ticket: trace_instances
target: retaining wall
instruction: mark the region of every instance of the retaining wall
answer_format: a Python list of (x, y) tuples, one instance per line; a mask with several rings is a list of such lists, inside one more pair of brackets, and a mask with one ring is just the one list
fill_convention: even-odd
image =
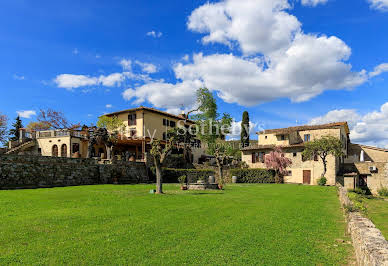
[(117, 162), (113, 164), (102, 165), (93, 159), (63, 158), (36, 156), (16, 155), (0, 155), (0, 189), (25, 188), (51, 187), (64, 186), (90, 185), (97, 184), (119, 183), (123, 184), (132, 183), (141, 183), (148, 182), (148, 177), (145, 165), (144, 163), (126, 162)]
[[(347, 228), (348, 231), (351, 236), (354, 248), (358, 265), (388, 265), (388, 243), (382, 234), (380, 230), (376, 228), (374, 224), (368, 219), (364, 217), (358, 212), (351, 212), (346, 215), (347, 223), (348, 223)], [(344, 206), (352, 204), (347, 195), (346, 189), (342, 187), (338, 187), (339, 189), (339, 198), (341, 202), (342, 206)]]

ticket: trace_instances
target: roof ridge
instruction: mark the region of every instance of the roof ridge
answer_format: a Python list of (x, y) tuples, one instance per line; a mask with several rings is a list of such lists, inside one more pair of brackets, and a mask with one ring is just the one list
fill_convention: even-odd
[(256, 133), (256, 134), (267, 133), (273, 133), (283, 131), (297, 131), (305, 129), (319, 129), (327, 127), (329, 128), (334, 127), (345, 125), (347, 128), (347, 123), (346, 121), (344, 122), (335, 122), (323, 124), (313, 125), (304, 125), (288, 127), (272, 129), (267, 129), (257, 132)]

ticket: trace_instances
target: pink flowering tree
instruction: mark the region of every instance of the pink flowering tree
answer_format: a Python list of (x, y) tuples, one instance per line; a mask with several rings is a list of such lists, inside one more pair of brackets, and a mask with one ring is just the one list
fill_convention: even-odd
[(290, 159), (285, 157), (281, 147), (277, 146), (276, 146), (273, 151), (272, 151), (268, 154), (265, 157), (265, 164), (267, 168), (267, 169), (271, 169), (275, 171), (275, 182), (278, 183), (283, 183), (284, 181), (283, 176), (287, 174), (287, 167), (288, 167), (293, 163)]

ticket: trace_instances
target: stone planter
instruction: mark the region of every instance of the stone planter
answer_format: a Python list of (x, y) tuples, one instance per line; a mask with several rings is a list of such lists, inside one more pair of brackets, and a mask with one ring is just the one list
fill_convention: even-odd
[(232, 183), (237, 183), (238, 179), (237, 180), (237, 176), (232, 176)]
[(209, 176), (208, 181), (210, 183), (215, 183), (215, 177), (213, 176)]
[(188, 185), (188, 189), (191, 190), (209, 190), (207, 189), (217, 190), (218, 188), (218, 184), (214, 183), (211, 184), (207, 183), (192, 183)]

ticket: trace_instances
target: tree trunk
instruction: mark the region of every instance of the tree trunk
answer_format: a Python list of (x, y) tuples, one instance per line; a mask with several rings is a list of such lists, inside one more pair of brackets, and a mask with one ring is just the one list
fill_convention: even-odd
[(325, 177), (327, 170), (327, 164), (326, 159), (321, 158), (323, 159), (323, 162), (324, 170), (321, 177)]
[(220, 165), (218, 166), (219, 178), (221, 182), (222, 185), (223, 183), (224, 178), (223, 175), (223, 167)]
[(161, 165), (159, 159), (155, 157), (154, 160), (155, 167), (156, 173), (156, 192), (157, 194), (161, 194), (163, 193), (162, 188), (162, 172)]
[(277, 184), (281, 184), (283, 183), (283, 179), (281, 175), (277, 170), (275, 173), (275, 183)]

